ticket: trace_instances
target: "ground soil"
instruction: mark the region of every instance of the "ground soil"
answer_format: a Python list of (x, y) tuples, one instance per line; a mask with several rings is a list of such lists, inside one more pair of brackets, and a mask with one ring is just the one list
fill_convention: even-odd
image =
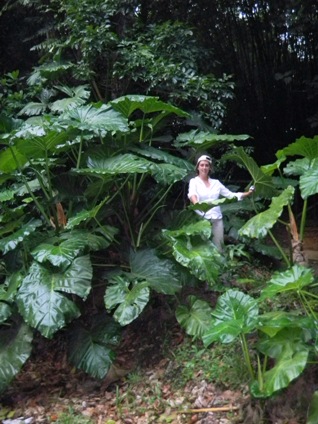
[[(174, 351), (185, 343), (185, 335), (164, 303), (159, 301), (155, 307), (150, 308), (138, 324), (129, 326), (124, 333), (115, 366), (103, 381), (98, 381), (71, 367), (68, 363), (63, 332), (51, 341), (45, 340), (39, 336), (35, 340), (34, 352), (22, 371), (8, 390), (0, 397), (0, 416), (5, 424), (40, 423), (82, 423), (85, 416), (91, 423), (102, 424), (148, 424), (155, 423), (188, 424), (192, 423), (211, 424), (241, 423), (248, 424), (305, 424), (308, 406), (317, 385), (317, 368), (312, 368), (286, 390), (270, 400), (261, 402), (251, 399), (248, 390), (243, 384), (235, 388), (222, 386), (203, 378), (199, 371), (182, 387), (176, 388), (174, 381), (180, 371), (180, 363), (174, 360)], [(306, 251), (316, 252), (318, 248), (318, 229), (314, 228), (307, 234)], [(318, 272), (318, 260), (311, 256), (310, 264)], [(61, 421), (62, 413), (69, 413), (69, 420)]]

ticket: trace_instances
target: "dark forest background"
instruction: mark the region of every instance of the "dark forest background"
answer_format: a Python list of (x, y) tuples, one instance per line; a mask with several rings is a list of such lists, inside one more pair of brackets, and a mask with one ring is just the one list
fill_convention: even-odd
[[(164, 100), (170, 100), (187, 109), (204, 112), (208, 106), (194, 100), (195, 95), (180, 94), (180, 90), (189, 90), (189, 86), (180, 80), (194, 70), (197, 75), (213, 75), (217, 84), (220, 80), (222, 93), (214, 99), (222, 111), (218, 114), (220, 120), (212, 122), (212, 126), (223, 133), (246, 134), (252, 136), (256, 159), (261, 163), (267, 163), (273, 160), (275, 152), (302, 135), (311, 137), (316, 133), (318, 124), (317, 102), (318, 96), (318, 4), (312, 0), (276, 0), (262, 1), (240, 0), (189, 0), (91, 1), (87, 0), (71, 1), (39, 1), (35, 0), (9, 1), (2, 3), (0, 22), (0, 73), (4, 75), (18, 69), (21, 76), (27, 76), (37, 67), (49, 63), (72, 62), (72, 77), (64, 78), (62, 82), (74, 85), (89, 81), (95, 92), (96, 99), (108, 100), (119, 95), (133, 93), (157, 95)], [(178, 75), (178, 81), (173, 85), (173, 71)], [(181, 77), (179, 73), (183, 65), (185, 70)], [(198, 90), (202, 90), (202, 79)], [(201, 100), (207, 93), (202, 92)], [(193, 82), (191, 89), (195, 93)]]

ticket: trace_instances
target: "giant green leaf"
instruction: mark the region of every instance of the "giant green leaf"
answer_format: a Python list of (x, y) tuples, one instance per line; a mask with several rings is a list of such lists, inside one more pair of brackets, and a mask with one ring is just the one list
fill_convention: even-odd
[(298, 139), (293, 143), (288, 145), (288, 146), (281, 150), (282, 154), (288, 156), (292, 156), (297, 155), (305, 157), (311, 160), (317, 158), (318, 158), (318, 134), (312, 138), (308, 138), (303, 136)]
[(72, 364), (95, 378), (101, 379), (105, 377), (115, 357), (115, 353), (114, 348), (118, 345), (121, 328), (111, 317), (103, 315), (97, 315), (90, 324), (85, 326), (81, 325), (77, 325), (72, 328), (69, 348), (68, 353), (69, 359)]
[(24, 279), (17, 295), (17, 302), (19, 310), (25, 321), (31, 326), (39, 330), (43, 336), (51, 338), (56, 331), (62, 328), (69, 322), (80, 315), (80, 311), (74, 302), (65, 294), (71, 294), (76, 295), (85, 300), (91, 290), (92, 268), (90, 260), (88, 256), (83, 256), (75, 259), (68, 268), (61, 272), (58, 268), (52, 269), (48, 268), (36, 262), (32, 264), (27, 275)]
[(132, 115), (132, 113), (138, 109), (142, 111), (143, 113), (148, 114), (156, 112), (174, 113), (176, 115), (185, 117), (189, 116), (188, 113), (170, 104), (162, 102), (158, 97), (145, 96), (143, 95), (125, 95), (127, 96), (120, 97), (110, 102), (114, 109), (118, 111), (128, 118)]
[(176, 318), (179, 323), (185, 330), (189, 335), (196, 337), (202, 337), (204, 333), (206, 333), (211, 320), (211, 315), (212, 309), (208, 302), (198, 299), (194, 296), (189, 296), (187, 299), (189, 305), (179, 305), (176, 310)]
[(289, 269), (285, 271), (281, 272), (275, 272), (265, 288), (262, 290), (260, 298), (261, 300), (263, 299), (272, 298), (276, 296), (280, 293), (288, 292), (292, 292), (296, 294), (300, 292), (303, 288), (308, 286), (314, 282), (313, 270), (311, 268), (307, 268), (296, 264)]
[(159, 258), (154, 249), (145, 249), (135, 252), (131, 251), (130, 259), (131, 272), (133, 276), (142, 281), (146, 281), (152, 289), (159, 293), (173, 295), (181, 289), (180, 279), (174, 263), (168, 259)]
[(239, 235), (246, 236), (252, 238), (260, 238), (265, 237), (269, 230), (274, 226), (278, 219), (281, 215), (284, 207), (290, 203), (293, 197), (295, 189), (290, 186), (282, 192), (279, 196), (273, 198), (269, 207), (267, 210), (260, 213), (253, 217), (247, 222), (244, 225), (239, 231)]
[(271, 177), (263, 172), (252, 158), (246, 153), (242, 147), (238, 147), (233, 149), (231, 153), (224, 155), (224, 158), (240, 163), (246, 168), (251, 176), (253, 183), (256, 188), (256, 193), (263, 197), (269, 198), (277, 194), (277, 191), (272, 181)]
[(178, 263), (189, 269), (190, 273), (200, 280), (209, 282), (211, 284), (216, 284), (217, 282), (223, 266), (223, 258), (213, 243), (208, 240), (204, 241), (195, 239), (191, 241), (189, 237), (188, 239), (182, 238), (178, 238), (171, 242), (172, 250), (173, 255)]
[(282, 329), (273, 337), (263, 337), (258, 341), (257, 345), (257, 349), (261, 352), (269, 357), (274, 358), (280, 358), (286, 348), (293, 352), (300, 351), (308, 349), (308, 345), (305, 345), (311, 338), (309, 333), (306, 328), (302, 328), (301, 324), (305, 325), (309, 322), (307, 318), (307, 322), (303, 320), (298, 326), (294, 326), (290, 324), (290, 326)]
[(192, 131), (178, 135), (174, 144), (177, 147), (182, 147), (191, 146), (196, 148), (200, 148), (200, 150), (206, 150), (216, 145), (227, 142), (227, 143), (231, 143), (235, 141), (244, 141), (251, 137), (247, 135), (240, 135), (218, 134), (210, 132), (195, 130), (190, 130)]
[(30, 234), (35, 232), (42, 224), (43, 223), (39, 220), (32, 220), (27, 223), (28, 224), (23, 225), (20, 229), (8, 236), (1, 239), (0, 242), (0, 250), (2, 250), (3, 254), (5, 254), (10, 251), (15, 249), (18, 245), (20, 243), (24, 241)]
[(202, 338), (206, 347), (214, 341), (219, 340), (224, 343), (231, 343), (238, 335), (252, 332), (257, 327), (259, 311), (258, 305), (256, 300), (250, 296), (240, 291), (231, 289), (219, 297), (215, 308), (212, 312), (212, 319), (209, 327)]
[(21, 324), (22, 325), (11, 327), (1, 327), (0, 332), (0, 392), (4, 391), (18, 373), (29, 357), (32, 349), (32, 333), (27, 325)]
[(147, 282), (131, 282), (128, 274), (126, 279), (124, 274), (122, 275), (115, 275), (109, 280), (110, 285), (107, 287), (104, 298), (106, 309), (110, 311), (115, 308), (114, 319), (123, 326), (129, 324), (139, 316), (149, 301), (150, 293)]
[(125, 174), (146, 173), (150, 173), (152, 163), (145, 159), (132, 154), (124, 154), (109, 158), (106, 156), (102, 157), (94, 156), (92, 155), (88, 160), (88, 169), (82, 169), (77, 171), (78, 173), (92, 175), (97, 174), (108, 175), (106, 174), (114, 175)]
[(121, 114), (106, 105), (103, 105), (99, 108), (92, 105), (86, 105), (67, 110), (62, 117), (67, 125), (70, 125), (82, 131), (88, 131), (100, 135), (104, 135), (108, 132), (128, 132), (129, 129), (127, 119)]
[(271, 396), (276, 392), (286, 387), (303, 372), (306, 366), (308, 357), (308, 350), (306, 349), (294, 352), (288, 346), (283, 352), (273, 368), (263, 374), (263, 381), (261, 386), (256, 380), (251, 386), (251, 392), (254, 397), (260, 397), (262, 398)]

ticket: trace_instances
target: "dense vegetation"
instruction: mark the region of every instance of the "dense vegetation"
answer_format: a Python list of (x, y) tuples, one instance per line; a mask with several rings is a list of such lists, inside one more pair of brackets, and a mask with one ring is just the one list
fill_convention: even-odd
[[(301, 85), (305, 71), (307, 83), (313, 86), (316, 65), (315, 26), (307, 26), (308, 13), (316, 19), (314, 2), (303, 2), (302, 10), (290, 1), (278, 7), (270, 2), (194, 2), (180, 2), (176, 20), (177, 2), (89, 1), (8, 2), (1, 15), (12, 20), (17, 6), (21, 17), (32, 21), (39, 32), (30, 34), (39, 59), (31, 69), (14, 70), (6, 59), (3, 66), (0, 125), (1, 230), (0, 333), (0, 390), (4, 391), (29, 357), (35, 334), (51, 340), (61, 330), (69, 333), (69, 361), (98, 379), (104, 378), (114, 360), (122, 328), (137, 320), (158, 296), (179, 298), (175, 314), (179, 323), (189, 335), (201, 339), (206, 348), (215, 342), (230, 343), (239, 338), (249, 377), (250, 391), (255, 398), (267, 398), (285, 388), (302, 373), (316, 357), (317, 322), (317, 281), (304, 256), (303, 244), (307, 215), (318, 193), (318, 136), (314, 135), (316, 120), (310, 97), (301, 100), (308, 113), (302, 117), (294, 116), (294, 77)], [(256, 191), (252, 198), (240, 203), (220, 199), (226, 218), (226, 230), (239, 244), (229, 245), (222, 256), (210, 242), (211, 224), (197, 218), (192, 210), (211, 208), (205, 204), (189, 206), (186, 197), (187, 183), (194, 171), (193, 161), (199, 152), (210, 152), (216, 159), (217, 172), (230, 184), (237, 175), (241, 183), (231, 185), (237, 190), (254, 183)], [(251, 292), (226, 287), (223, 281), (243, 256), (276, 257), (283, 265), (264, 286), (257, 287)], [(278, 109), (281, 113), (279, 123), (290, 136), (308, 129), (282, 146), (283, 141), (266, 146), (267, 154), (272, 152), (271, 163), (260, 166), (247, 141), (261, 129), (260, 117), (271, 120)], [(186, 287), (203, 285), (220, 294), (216, 306), (190, 295), (185, 305), (179, 296)], [(278, 224), (286, 226), (290, 239), (290, 252), (281, 246), (273, 231)], [(239, 135), (225, 134), (226, 129), (248, 129)], [(291, 102), (286, 112), (276, 100), (279, 85), (279, 102)], [(247, 106), (235, 114), (237, 99)], [(256, 116), (259, 128), (252, 129), (251, 123)], [(313, 423), (318, 412), (314, 409), (311, 418)], [(293, 60), (294, 70), (287, 71)]]

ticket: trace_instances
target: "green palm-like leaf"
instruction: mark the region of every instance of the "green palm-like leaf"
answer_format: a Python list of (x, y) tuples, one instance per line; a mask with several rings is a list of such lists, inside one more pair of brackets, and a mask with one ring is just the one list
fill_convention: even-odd
[(272, 181), (272, 178), (261, 170), (253, 159), (246, 153), (242, 147), (234, 148), (231, 153), (225, 155), (224, 158), (240, 163), (246, 168), (251, 176), (253, 183), (256, 188), (256, 193), (262, 197), (269, 198), (277, 194), (277, 191)]
[(183, 117), (187, 117), (190, 115), (188, 113), (176, 107), (164, 102), (160, 101), (158, 97), (145, 96), (141, 95), (128, 95), (116, 99), (110, 102), (114, 109), (118, 111), (127, 118), (131, 116), (134, 111), (139, 110), (146, 114), (157, 112), (167, 113), (165, 114), (172, 113)]
[(91, 288), (92, 268), (90, 260), (88, 256), (83, 256), (75, 259), (72, 263), (65, 271), (51, 270), (36, 262), (31, 265), (28, 275), (23, 280), (17, 296), (17, 303), (21, 314), (26, 322), (31, 326), (39, 330), (44, 337), (51, 338), (56, 331), (62, 328), (69, 322), (80, 315), (80, 311), (74, 302), (68, 298), (65, 294), (73, 294), (85, 299), (89, 293)]
[(106, 290), (104, 298), (106, 309), (110, 311), (115, 308), (114, 319), (123, 326), (124, 326), (130, 323), (138, 317), (148, 303), (150, 295), (149, 287), (147, 282), (136, 282), (130, 283), (128, 274), (126, 279), (124, 273), (123, 275), (115, 275), (110, 280), (110, 285)]
[(175, 147), (182, 147), (189, 146), (202, 149), (200, 150), (207, 150), (212, 147), (226, 142), (231, 143), (235, 141), (244, 141), (250, 138), (248, 135), (239, 135), (217, 134), (203, 131), (195, 130), (190, 130), (192, 131), (179, 135), (174, 143)]
[(5, 254), (10, 251), (15, 249), (19, 243), (23, 242), (28, 236), (36, 231), (42, 224), (43, 223), (39, 220), (31, 220), (20, 229), (9, 236), (5, 237), (0, 240), (0, 250), (2, 250), (3, 254)]
[(308, 350), (305, 350), (294, 352), (287, 348), (286, 348), (273, 368), (264, 373), (262, 387), (256, 380), (251, 386), (251, 392), (254, 397), (262, 397), (260, 398), (268, 397), (287, 386), (302, 373), (306, 366), (308, 357)]
[(82, 131), (88, 131), (95, 134), (104, 136), (107, 132), (119, 132), (126, 133), (129, 129), (127, 121), (122, 115), (107, 105), (103, 105), (98, 108), (91, 105), (87, 105), (74, 108), (66, 111), (62, 117), (66, 121), (64, 122)]
[(176, 312), (176, 318), (179, 323), (185, 330), (189, 335), (196, 337), (201, 337), (207, 332), (211, 319), (211, 315), (212, 309), (210, 305), (205, 301), (198, 299), (194, 296), (189, 296), (188, 299), (189, 306), (181, 305), (177, 307)]
[(83, 370), (94, 378), (101, 379), (105, 377), (115, 357), (114, 347), (118, 345), (121, 328), (111, 317), (103, 315), (103, 316), (97, 315), (94, 319), (91, 325), (84, 327), (80, 325), (77, 325), (72, 329), (69, 350), (69, 359), (72, 364), (78, 368)]
[(239, 235), (246, 236), (252, 238), (261, 238), (265, 236), (268, 232), (275, 224), (282, 213), (284, 207), (290, 203), (293, 197), (295, 189), (290, 186), (282, 192), (278, 197), (274, 197), (268, 209), (251, 218), (248, 222), (247, 221), (239, 231)]
[(129, 149), (135, 153), (150, 159), (157, 161), (166, 163), (188, 171), (194, 171), (194, 165), (188, 161), (170, 154), (167, 152), (154, 147), (146, 145), (142, 147), (133, 147)]
[(89, 221), (93, 218), (95, 218), (102, 207), (106, 202), (107, 202), (108, 198), (107, 196), (106, 198), (92, 209), (90, 210), (83, 210), (78, 213), (74, 216), (73, 217), (69, 217), (66, 227), (67, 229), (71, 229), (77, 226), (83, 222)]
[(202, 338), (206, 347), (214, 341), (219, 340), (224, 343), (231, 343), (238, 335), (252, 332), (257, 327), (259, 311), (257, 301), (252, 297), (237, 290), (231, 289), (218, 298), (216, 307), (212, 312), (212, 319), (208, 329)]
[(12, 312), (11, 307), (6, 303), (0, 301), (0, 324), (2, 324), (4, 322), (11, 316)]
[(180, 290), (181, 288), (180, 278), (173, 262), (167, 259), (159, 258), (154, 249), (148, 249), (135, 252), (131, 252), (130, 257), (131, 272), (133, 276), (142, 281), (146, 281), (151, 288), (157, 292), (170, 295), (174, 294)]
[(152, 162), (134, 155), (130, 154), (121, 155), (109, 158), (106, 157), (92, 156), (88, 159), (88, 169), (82, 169), (77, 172), (83, 174), (96, 175), (94, 174), (109, 175), (132, 174), (139, 173), (150, 173), (152, 165)]
[(84, 229), (72, 230), (71, 233), (65, 232), (60, 234), (60, 238), (67, 240), (71, 237), (74, 241), (80, 245), (84, 245), (86, 250), (91, 252), (106, 249), (114, 240), (114, 236), (117, 234), (118, 230), (117, 228), (105, 225), (101, 228), (96, 230), (93, 232), (88, 229)]
[(60, 86), (56, 87), (61, 91), (68, 95), (69, 97), (54, 101), (51, 105), (50, 109), (54, 112), (55, 111), (62, 112), (67, 109), (77, 107), (84, 104), (87, 99), (88, 99), (90, 95), (90, 91), (87, 86), (83, 85), (76, 87), (72, 88), (65, 86)]
[(3, 326), (0, 330), (0, 392), (3, 392), (18, 373), (29, 357), (32, 349), (32, 333), (27, 325), (21, 324), (20, 326), (7, 328)]
[(266, 287), (262, 290), (260, 300), (271, 298), (275, 296), (280, 293), (288, 292), (292, 292), (296, 293), (300, 292), (303, 288), (308, 286), (314, 282), (313, 270), (299, 265), (295, 265), (286, 271), (274, 273), (272, 277)]

